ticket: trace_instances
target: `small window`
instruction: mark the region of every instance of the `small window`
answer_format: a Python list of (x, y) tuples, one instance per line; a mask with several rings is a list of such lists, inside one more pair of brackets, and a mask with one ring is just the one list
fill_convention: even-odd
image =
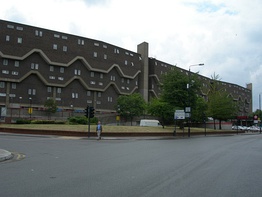
[(7, 25), (7, 28), (14, 29), (14, 26), (12, 25)]
[(63, 51), (66, 52), (67, 52), (67, 46), (63, 46)]
[(91, 96), (91, 91), (87, 91), (87, 96)]
[(18, 72), (16, 71), (12, 71), (12, 75), (18, 75)]
[(8, 60), (7, 59), (3, 59), (3, 65), (8, 65)]
[(5, 74), (9, 74), (9, 71), (7, 70), (2, 70), (2, 73)]
[(57, 88), (57, 93), (61, 93), (61, 88)]
[(64, 73), (64, 67), (60, 67), (60, 73)]
[(36, 90), (34, 89), (28, 89), (28, 94), (31, 95), (36, 95)]
[(20, 45), (22, 42), (22, 38), (18, 38), (17, 41)]
[(5, 82), (0, 82), (0, 88), (5, 88)]
[(43, 37), (41, 36), (43, 36), (43, 32), (38, 30), (35, 30), (35, 36)]
[(12, 89), (16, 89), (16, 83), (12, 83), (11, 85)]
[(94, 72), (90, 72), (90, 76), (93, 77), (95, 76)]
[(17, 67), (19, 67), (19, 61), (15, 61), (15, 62), (14, 66)]
[(99, 43), (94, 43), (94, 46), (99, 46)]
[(15, 29), (22, 31), (23, 29), (23, 27), (17, 26), (17, 28)]
[(112, 97), (108, 97), (108, 102), (112, 102), (113, 101)]
[(74, 71), (75, 75), (81, 75), (81, 70), (75, 69)]
[(104, 55), (104, 59), (107, 59), (107, 55), (105, 53)]
[(58, 47), (57, 44), (53, 44), (53, 49), (56, 50), (57, 50)]
[(50, 93), (52, 92), (52, 87), (47, 87), (47, 92)]
[(67, 40), (69, 38), (66, 36), (62, 36), (62, 40), (63, 39)]
[(119, 54), (119, 52), (120, 54), (119, 49), (115, 48), (114, 51), (114, 53)]
[(6, 41), (10, 41), (10, 36), (8, 35), (6, 35)]
[(78, 39), (78, 44), (80, 45), (84, 45), (84, 40), (80, 39)]
[(103, 73), (100, 73), (100, 78), (103, 79)]
[(94, 57), (97, 57), (97, 52), (94, 52)]
[(54, 70), (54, 66), (50, 66), (50, 71), (53, 72)]
[(54, 34), (55, 39), (56, 38), (60, 38), (60, 35), (56, 34)]
[(78, 93), (72, 93), (72, 98), (78, 98)]
[(101, 95), (101, 92), (98, 92), (97, 95), (99, 97), (101, 97), (102, 93)]

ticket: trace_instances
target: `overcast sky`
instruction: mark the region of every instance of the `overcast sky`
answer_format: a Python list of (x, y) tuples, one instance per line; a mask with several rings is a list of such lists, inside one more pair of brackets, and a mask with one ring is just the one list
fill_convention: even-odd
[(221, 80), (239, 85), (245, 87), (247, 83), (253, 83), (253, 111), (259, 108), (258, 99), (262, 89), (262, 0), (160, 0), (46, 0), (42, 1), (30, 0), (1, 0), (0, 13), (0, 19), (17, 22), (72, 34), (79, 35), (89, 38), (103, 41), (136, 52), (137, 50), (137, 45), (145, 41), (149, 43), (149, 55), (161, 61), (176, 65), (187, 70), (191, 64), (205, 63), (204, 67), (191, 67), (191, 71), (195, 72), (199, 71), (201, 75), (211, 78), (215, 74), (220, 76)]

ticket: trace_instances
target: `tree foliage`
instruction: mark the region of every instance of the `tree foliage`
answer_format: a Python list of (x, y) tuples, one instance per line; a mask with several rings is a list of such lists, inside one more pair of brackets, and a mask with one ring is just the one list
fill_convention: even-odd
[(222, 91), (216, 91), (218, 92), (213, 92), (210, 96), (209, 94), (208, 111), (208, 115), (214, 119), (215, 121), (215, 119), (219, 120), (219, 129), (223, 129), (221, 127), (221, 121), (225, 121), (234, 117), (235, 115), (236, 117), (237, 109), (237, 105), (233, 100), (231, 97), (228, 97), (226, 92)]
[[(178, 109), (184, 109), (187, 107), (191, 107), (191, 108), (193, 112), (196, 108), (197, 100), (197, 94), (199, 93), (200, 89), (200, 83), (198, 79), (194, 73), (189, 73), (189, 75), (188, 76), (176, 69), (167, 73), (167, 74), (163, 76), (162, 81), (162, 94), (161, 99), (166, 102), (171, 106), (172, 106), (171, 110)], [(193, 117), (194, 116), (194, 112), (191, 116)]]
[[(211, 75), (212, 81), (210, 85), (210, 90), (208, 96), (208, 116), (212, 117), (215, 121), (216, 119), (219, 120), (219, 129), (222, 129), (221, 124), (223, 120), (225, 121), (234, 117), (237, 113), (238, 107), (236, 102), (234, 102), (232, 98), (228, 96), (220, 82), (221, 79), (218, 74), (217, 76), (214, 72), (214, 74), (212, 77)], [(214, 129), (215, 127), (215, 123), (214, 125)]]
[(167, 121), (168, 122), (172, 121), (174, 116), (174, 110), (172, 106), (168, 103), (159, 99), (156, 98), (152, 99), (148, 105), (147, 109), (148, 113), (154, 116), (161, 118), (161, 122), (163, 126), (163, 128)]
[(132, 124), (133, 119), (135, 116), (139, 116), (142, 115), (145, 109), (146, 105), (145, 101), (144, 100), (141, 96), (140, 94), (136, 93), (129, 95), (123, 95), (119, 96), (117, 100), (117, 104), (116, 109), (120, 115), (126, 118), (126, 121), (129, 117), (131, 120), (131, 126)]
[(47, 113), (49, 118), (50, 118), (52, 113), (56, 113), (57, 109), (57, 105), (54, 99), (50, 98), (46, 100), (44, 104), (44, 107), (47, 109), (45, 109)]
[(192, 112), (193, 122), (203, 122), (203, 121), (206, 117), (206, 115), (208, 107), (207, 102), (201, 97), (197, 97), (196, 103), (196, 107), (195, 108)]

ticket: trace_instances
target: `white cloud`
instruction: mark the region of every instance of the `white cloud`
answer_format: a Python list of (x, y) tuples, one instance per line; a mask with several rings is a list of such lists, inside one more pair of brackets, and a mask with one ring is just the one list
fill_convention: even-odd
[(137, 45), (144, 41), (149, 43), (149, 50), (150, 56), (155, 57), (160, 60), (187, 69), (192, 64), (205, 63), (204, 68), (196, 68), (192, 69), (208, 77), (216, 73), (225, 81), (243, 86), (247, 83), (252, 82), (254, 95), (254, 109), (257, 108), (258, 103), (255, 99), (255, 95), (262, 91), (260, 86), (261, 82), (262, 48), (261, 50), (262, 39), (261, 35), (262, 29), (262, 4), (261, 0), (253, 0), (252, 2), (247, 0), (211, 0), (207, 1), (191, 0), (109, 0), (48, 0), (44, 1), (26, 0), (9, 0), (0, 6), (0, 18), (13, 21), (79, 35), (104, 41), (136, 52)]

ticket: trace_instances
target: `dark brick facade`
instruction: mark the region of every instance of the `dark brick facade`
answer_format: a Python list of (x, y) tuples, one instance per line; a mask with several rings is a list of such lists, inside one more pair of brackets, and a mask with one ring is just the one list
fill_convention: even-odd
[[(131, 51), (100, 41), (82, 37), (31, 26), (0, 20), (0, 65), (1, 69), (0, 78), (0, 104), (2, 107), (19, 106), (28, 106), (30, 97), (32, 100), (32, 106), (38, 108), (42, 108), (46, 100), (51, 97), (56, 99), (59, 108), (68, 109), (73, 108), (83, 110), (87, 105), (94, 106), (97, 112), (114, 112), (117, 99), (119, 95), (127, 95), (136, 92), (140, 93), (149, 100), (160, 95), (161, 90), (158, 84), (161, 75), (166, 73), (172, 69), (179, 69), (187, 75), (187, 71), (164, 62), (148, 57), (148, 54), (141, 54)], [(224, 82), (221, 83), (232, 98), (237, 101), (243, 103), (243, 109), (239, 110), (241, 115), (245, 115), (252, 111), (252, 88), (244, 88), (237, 85)], [(203, 83), (202, 96), (206, 96), (208, 89), (208, 85), (211, 79), (201, 76), (199, 76)], [(148, 59), (148, 64), (146, 67), (143, 59), (144, 58)], [(148, 94), (144, 94), (146, 89)], [(145, 48), (149, 47), (145, 44)]]

